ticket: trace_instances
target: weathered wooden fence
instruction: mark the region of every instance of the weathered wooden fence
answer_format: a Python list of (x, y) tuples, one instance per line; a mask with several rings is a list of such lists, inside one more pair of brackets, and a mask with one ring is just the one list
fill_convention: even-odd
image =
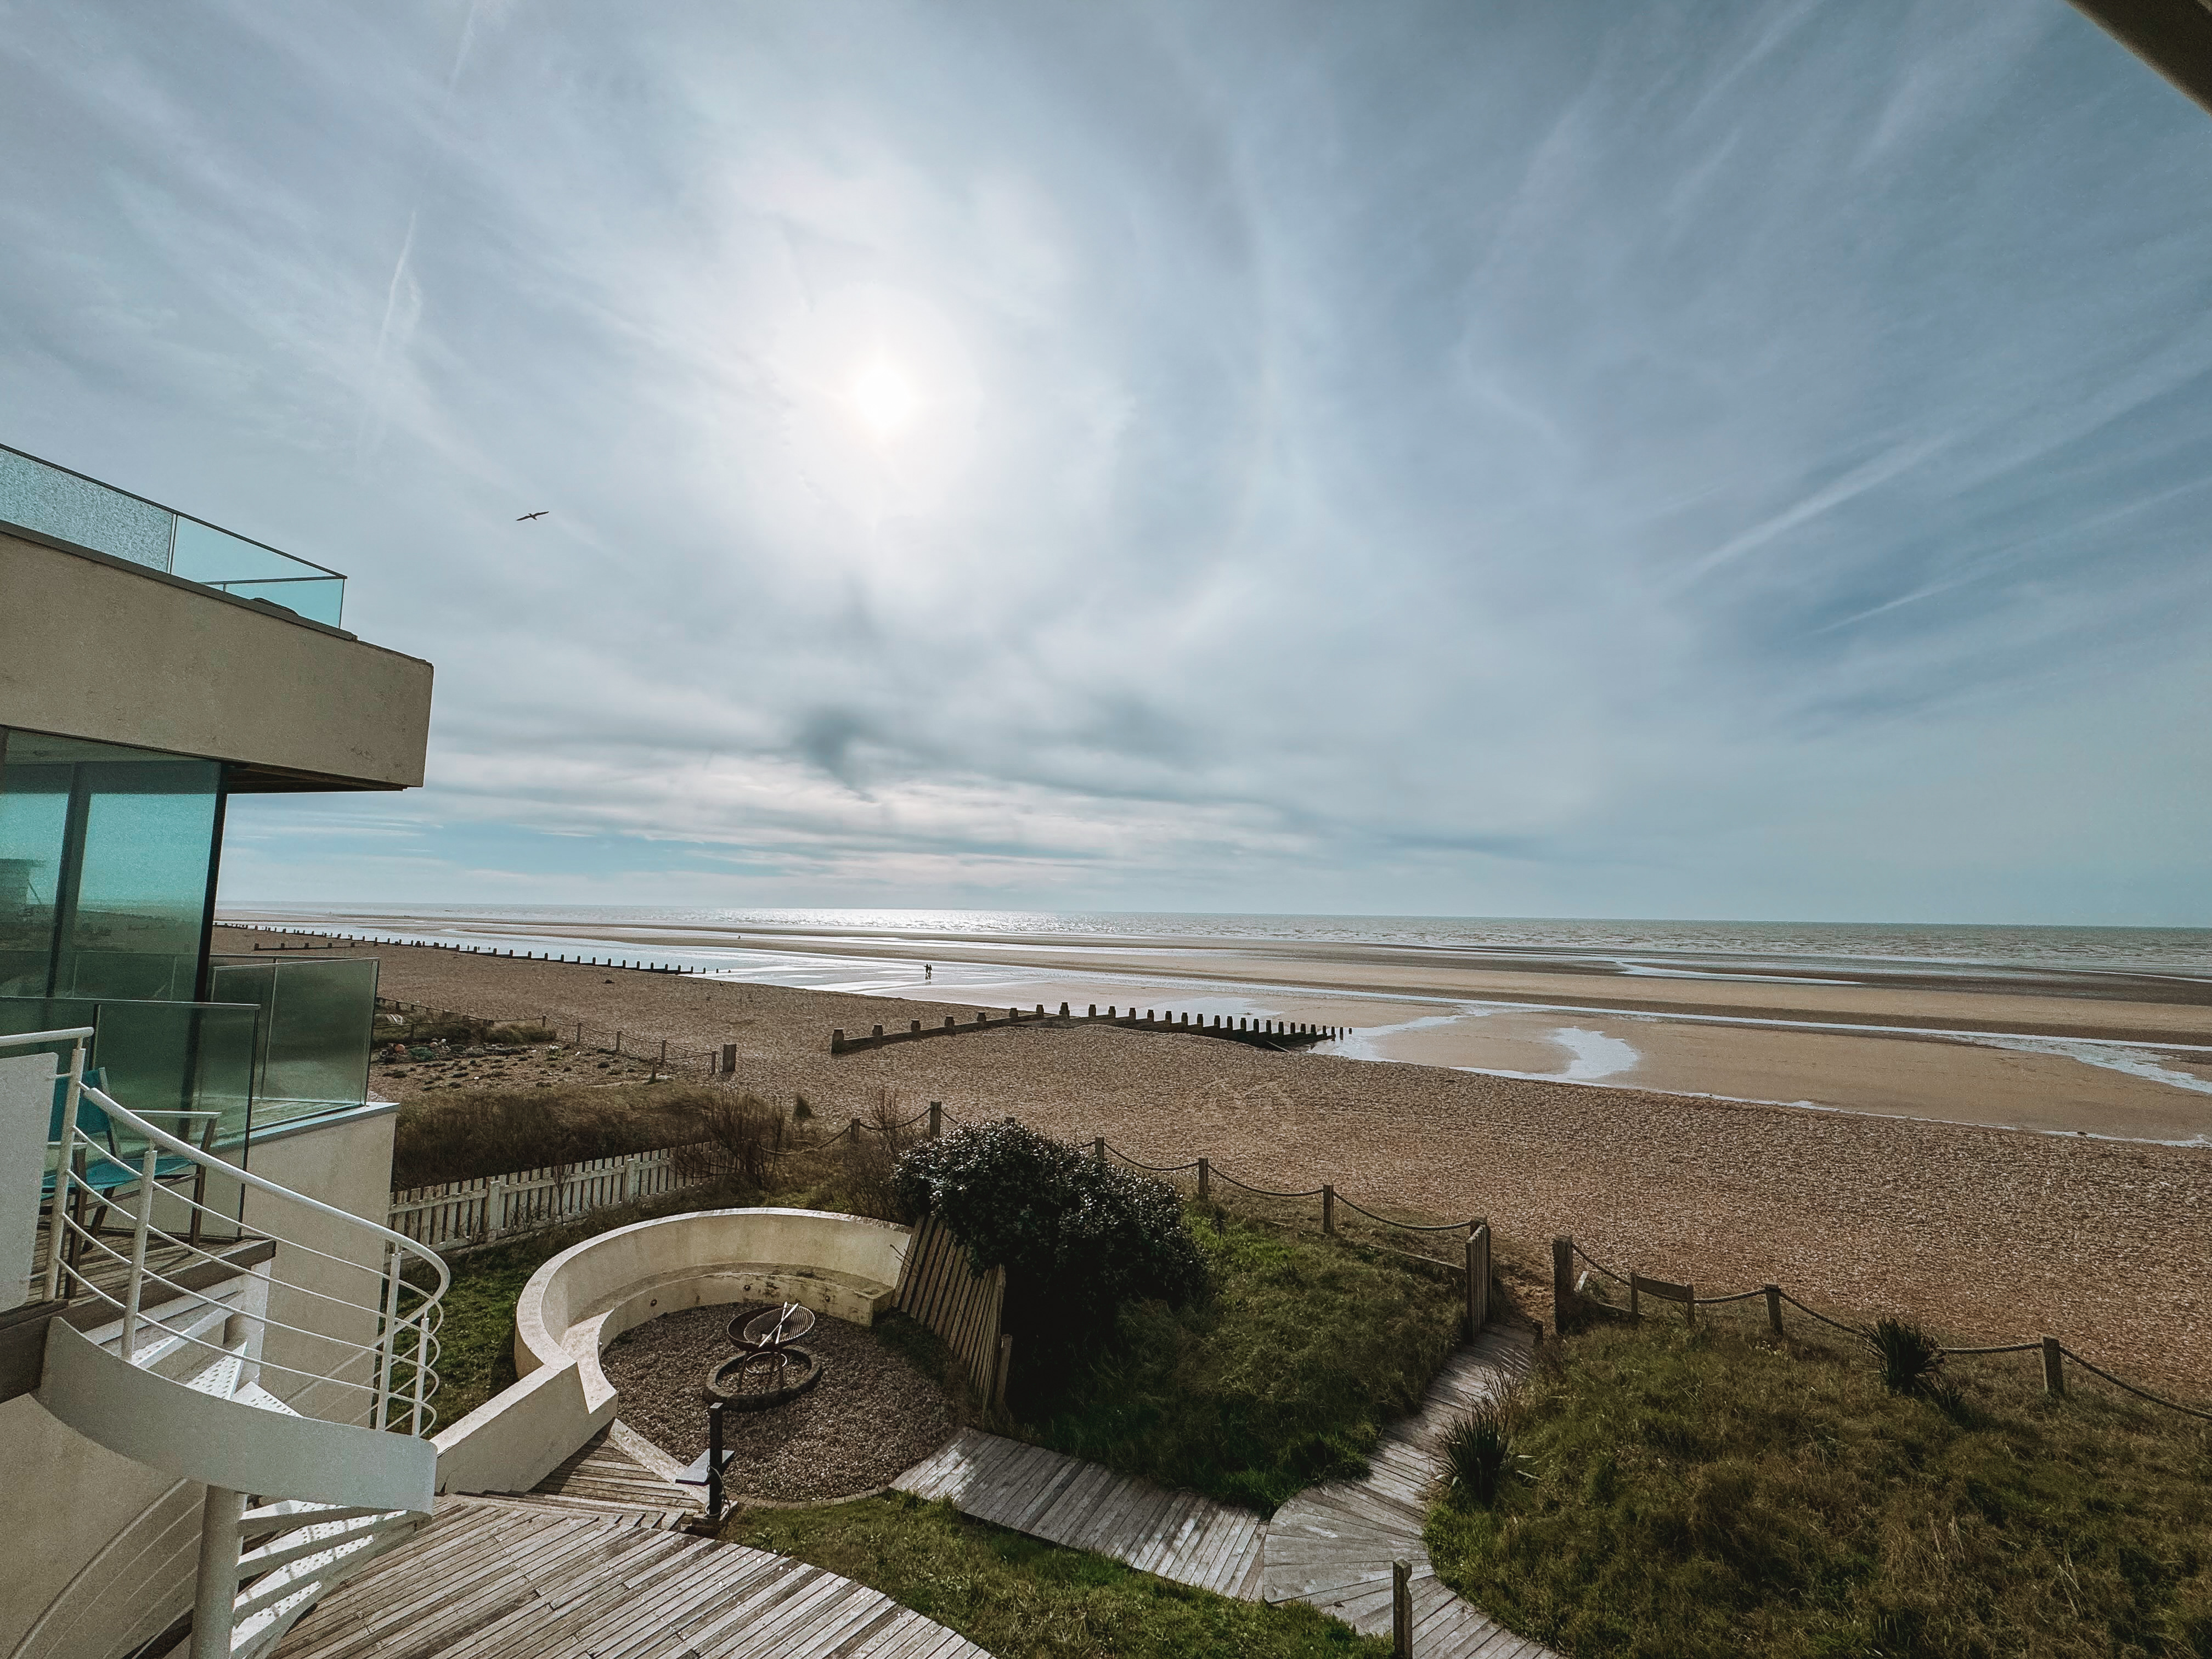
[(1006, 1274), (1003, 1265), (979, 1276), (973, 1273), (964, 1247), (948, 1228), (930, 1216), (917, 1227), (902, 1267), (895, 1306), (942, 1337), (957, 1358), (980, 1399), (995, 1406), (1004, 1406), (1012, 1338), (1000, 1333)]
[(431, 1249), (477, 1244), (550, 1225), (684, 1187), (709, 1177), (686, 1170), (704, 1167), (684, 1161), (684, 1155), (698, 1148), (676, 1147), (393, 1192), (387, 1225)]

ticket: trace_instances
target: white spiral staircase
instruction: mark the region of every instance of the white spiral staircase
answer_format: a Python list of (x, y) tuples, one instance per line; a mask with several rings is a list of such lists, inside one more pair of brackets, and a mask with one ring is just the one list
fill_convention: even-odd
[[(57, 1192), (46, 1230), (45, 1294), (70, 1305), (49, 1322), (37, 1399), (53, 1417), (106, 1449), (175, 1481), (74, 1577), (33, 1623), (10, 1659), (125, 1659), (125, 1656), (261, 1659), (316, 1601), (428, 1518), (437, 1476), (432, 1428), (439, 1301), (449, 1281), (439, 1257), (398, 1233), (239, 1169), (82, 1082), (84, 1030), (1, 1039), (9, 1047), (76, 1039), (64, 1098)], [(106, 1111), (139, 1178), (118, 1188), (113, 1153), (78, 1122), (81, 1100)], [(240, 1187), (246, 1224), (208, 1203), (211, 1186), (217, 1200)], [(96, 1226), (101, 1207), (129, 1225)], [(199, 1121), (208, 1115), (159, 1112), (150, 1115)]]

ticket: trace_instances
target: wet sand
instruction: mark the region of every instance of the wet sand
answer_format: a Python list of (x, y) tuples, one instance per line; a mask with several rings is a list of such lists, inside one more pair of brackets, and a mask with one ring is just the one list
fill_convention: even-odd
[[(1549, 1237), (1567, 1232), (1608, 1263), (1719, 1291), (1778, 1282), (1816, 1306), (1856, 1316), (1907, 1310), (1962, 1341), (2015, 1341), (2049, 1331), (2127, 1376), (2195, 1395), (2212, 1390), (2212, 1304), (2203, 1263), (2212, 1202), (2212, 1151), (1719, 1101), (1642, 1089), (1482, 1075), (1417, 1064), (1379, 1065), (1328, 1054), (1276, 1054), (1193, 1036), (1103, 1028), (1021, 1028), (830, 1057), (827, 1033), (1005, 1006), (1015, 998), (926, 1002), (386, 946), (377, 948), (386, 994), (489, 1016), (540, 1012), (612, 1027), (691, 1052), (737, 1044), (741, 1085), (783, 1102), (802, 1091), (828, 1119), (864, 1113), (882, 1090), (913, 1110), (936, 1098), (958, 1120), (1016, 1115), (1057, 1135), (1106, 1136), (1134, 1156), (1164, 1164), (1203, 1154), (1253, 1184), (1302, 1188), (1333, 1181), (1349, 1198), (1492, 1219), (1532, 1311), (1547, 1316), (1537, 1279)], [(225, 928), (218, 949), (245, 949), (252, 941)], [(2033, 1386), (2032, 1358), (2016, 1366), (2023, 1389)]]
[(743, 978), (927, 1001), (972, 999), (979, 1006), (1121, 1006), (1301, 1021), (1350, 1028), (1354, 1035), (1324, 1052), (1532, 1079), (1613, 1085), (1806, 1108), (2177, 1144), (2212, 1143), (2212, 976), (2072, 968), (2009, 968), (1832, 957), (1757, 960), (1652, 951), (1640, 954), (1431, 949), (1331, 942), (1085, 938), (650, 924), (553, 923), (443, 914), (412, 918), (362, 915), (329, 924), (501, 942), (515, 950), (586, 951), (608, 945)]

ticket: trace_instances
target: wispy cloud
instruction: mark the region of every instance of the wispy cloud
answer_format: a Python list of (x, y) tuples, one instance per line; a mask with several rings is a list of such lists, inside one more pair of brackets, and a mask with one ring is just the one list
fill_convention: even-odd
[[(2212, 228), (2171, 210), (2212, 187), (2212, 125), (2057, 0), (1572, 9), (990, 0), (951, 10), (878, 0), (830, 9), (682, 1), (617, 17), (491, 3), (207, 5), (186, 19), (97, 0), (60, 15), (17, 11), (0, 44), (0, 140), (20, 161), (0, 202), (0, 367), (15, 443), (349, 571), (349, 625), (439, 664), (430, 787), (396, 802), (240, 801), (232, 892), (394, 898), (510, 896), (1500, 911), (1944, 913), (2203, 919), (2212, 896), (2163, 828), (2212, 801), (2183, 728), (2120, 713), (2200, 684), (2212, 607), (2200, 488), (2212, 426)], [(2038, 789), (2066, 795), (2039, 838), (2019, 827)], [(2002, 846), (2004, 868), (1969, 882), (1977, 848)]]

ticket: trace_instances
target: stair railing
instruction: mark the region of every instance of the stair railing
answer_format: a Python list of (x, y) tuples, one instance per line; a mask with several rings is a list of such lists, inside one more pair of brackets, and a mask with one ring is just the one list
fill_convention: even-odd
[[(136, 1363), (148, 1337), (159, 1354), (188, 1344), (217, 1358), (240, 1352), (235, 1330), (200, 1328), (211, 1300), (187, 1280), (241, 1242), (268, 1238), (280, 1247), (268, 1270), (270, 1302), (260, 1313), (239, 1310), (247, 1322), (301, 1340), (300, 1364), (281, 1363), (257, 1352), (252, 1375), (282, 1377), (277, 1392), (288, 1407), (304, 1415), (425, 1436), (434, 1428), (441, 1301), (451, 1277), (438, 1255), (391, 1229), (268, 1181), (151, 1122), (83, 1079), (84, 1042), (79, 1040), (70, 1060), (49, 1223), (46, 1296), (104, 1302), (120, 1316), (120, 1352)], [(210, 1176), (342, 1225), (343, 1236), (375, 1245), (369, 1261), (283, 1237), (255, 1218), (250, 1229), (203, 1201)], [(86, 1211), (118, 1208), (115, 1194), (100, 1192), (88, 1175), (93, 1166), (125, 1161), (86, 1133), (78, 1121), (81, 1098), (96, 1103), (117, 1127), (143, 1139), (126, 1248), (116, 1231), (86, 1223)], [(318, 1311), (361, 1329), (358, 1338), (313, 1328)], [(352, 1294), (336, 1294), (301, 1281), (307, 1270), (336, 1285), (352, 1279)], [(172, 1230), (155, 1222), (163, 1208), (182, 1209), (189, 1223)], [(192, 1193), (166, 1185), (188, 1167), (193, 1171)], [(49, 1041), (88, 1037), (88, 1030), (35, 1034)], [(151, 1115), (203, 1120), (199, 1112), (156, 1112)]]

